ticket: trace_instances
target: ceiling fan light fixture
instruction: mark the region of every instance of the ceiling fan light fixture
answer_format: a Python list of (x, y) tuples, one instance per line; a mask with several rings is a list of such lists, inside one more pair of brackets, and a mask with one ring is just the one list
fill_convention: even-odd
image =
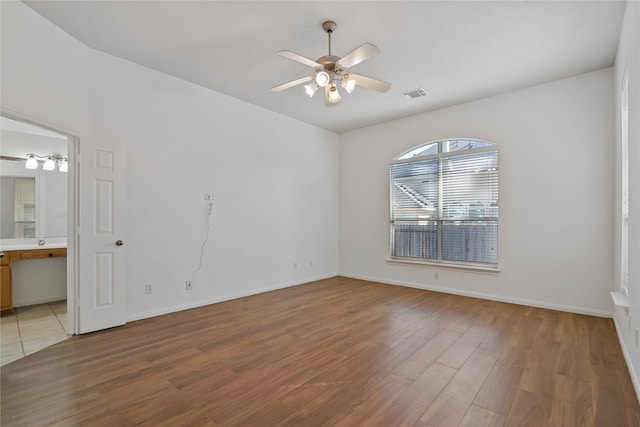
[(309, 97), (313, 97), (313, 96), (318, 89), (318, 85), (315, 83), (313, 82), (304, 86), (305, 90), (305, 92)]
[(322, 70), (316, 73), (315, 80), (316, 84), (320, 87), (325, 87), (329, 84), (331, 80), (330, 76), (326, 71)]
[(347, 92), (347, 93), (351, 94), (355, 88), (356, 84), (356, 83), (355, 79), (352, 79), (348, 77), (348, 75), (343, 78), (341, 85)]
[(28, 154), (27, 156), (28, 158), (25, 165), (26, 169), (37, 169), (38, 165), (38, 162), (34, 154)]
[(340, 101), (341, 97), (335, 84), (334, 82), (330, 87), (329, 92), (328, 101), (331, 103), (336, 103)]

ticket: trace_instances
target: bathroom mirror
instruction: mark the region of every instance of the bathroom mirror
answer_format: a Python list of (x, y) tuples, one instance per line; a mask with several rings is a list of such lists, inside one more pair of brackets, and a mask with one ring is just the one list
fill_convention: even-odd
[[(0, 147), (0, 239), (21, 239), (67, 237), (68, 183), (68, 173), (61, 171), (58, 163), (53, 170), (44, 170), (44, 161), (48, 156), (67, 157), (68, 137), (31, 124), (17, 121), (3, 116), (0, 123), (0, 128), (2, 143)], [(35, 169), (27, 169), (26, 160), (31, 152), (39, 159)]]
[(0, 215), (1, 219), (0, 226), (0, 238), (6, 239), (36, 238), (36, 192), (35, 177), (0, 176)]

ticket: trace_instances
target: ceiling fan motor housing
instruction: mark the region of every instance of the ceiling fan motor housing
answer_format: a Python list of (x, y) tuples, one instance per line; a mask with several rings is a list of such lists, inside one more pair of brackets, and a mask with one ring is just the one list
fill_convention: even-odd
[(326, 55), (319, 58), (315, 61), (323, 66), (325, 71), (332, 71), (337, 73), (341, 70), (336, 66), (336, 62), (341, 58), (333, 55)]

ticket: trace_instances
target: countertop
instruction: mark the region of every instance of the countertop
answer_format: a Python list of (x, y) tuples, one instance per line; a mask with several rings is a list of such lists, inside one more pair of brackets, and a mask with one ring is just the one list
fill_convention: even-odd
[(56, 238), (46, 239), (45, 237), (43, 245), (39, 245), (37, 239), (4, 239), (0, 240), (0, 251), (34, 250), (47, 249), (67, 248), (66, 238)]

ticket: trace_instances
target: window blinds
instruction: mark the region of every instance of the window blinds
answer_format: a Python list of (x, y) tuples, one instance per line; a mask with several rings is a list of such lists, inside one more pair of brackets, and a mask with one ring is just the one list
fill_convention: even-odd
[(498, 206), (498, 153), (494, 146), (465, 152), (450, 152), (399, 161), (390, 165), (391, 224), (390, 254), (392, 258), (405, 258), (466, 263), (497, 264)]

